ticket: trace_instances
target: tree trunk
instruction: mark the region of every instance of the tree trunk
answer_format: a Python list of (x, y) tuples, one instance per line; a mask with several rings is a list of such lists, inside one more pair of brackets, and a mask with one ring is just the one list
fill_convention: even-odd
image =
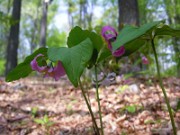
[(45, 47), (46, 45), (46, 38), (47, 24), (47, 18), (48, 6), (48, 2), (45, 2), (45, 0), (43, 0), (43, 6), (42, 4), (43, 12), (41, 22), (40, 37), (40, 47)]
[[(139, 17), (138, 4), (137, 0), (118, 0), (119, 17), (118, 20), (119, 25), (118, 29), (120, 30), (124, 27), (122, 26), (129, 24), (127, 25), (132, 25), (139, 26)], [(135, 53), (137, 54), (134, 54), (132, 58), (130, 63), (134, 63), (140, 58), (140, 54), (139, 53)], [(142, 66), (143, 67), (141, 63), (137, 65), (137, 69), (140, 70), (142, 70)]]
[[(175, 53), (177, 60), (177, 77), (180, 77), (180, 39), (176, 37), (174, 40), (173, 46), (174, 48)], [(175, 6), (176, 7), (175, 12), (174, 20), (175, 24), (179, 25), (180, 23), (180, 12), (179, 8), (180, 2), (178, 0), (174, 0)]]
[(68, 7), (68, 22), (71, 29), (74, 25), (74, 20), (72, 14), (72, 9), (74, 5), (72, 1), (67, 1)]
[(6, 70), (5, 74), (7, 75), (9, 72), (11, 70), (17, 66), (17, 60), (18, 54), (17, 54), (19, 42), (19, 32), (20, 22), (21, 6), (21, 0), (14, 0), (13, 5), (12, 17), (15, 23), (12, 24), (10, 28), (10, 34), (8, 40), (7, 53)]
[(31, 47), (30, 46), (31, 54), (32, 54), (34, 50), (37, 46), (37, 41), (36, 43), (37, 39), (37, 33), (39, 32), (38, 29), (39, 31), (38, 25), (39, 27), (39, 19), (38, 18), (39, 14), (38, 10), (41, 5), (41, 3), (40, 1), (37, 5), (36, 13), (36, 17), (33, 21), (33, 28), (35, 29), (32, 30), (30, 43)]
[(122, 29), (123, 25), (126, 24), (134, 25), (138, 26), (139, 24), (139, 17), (138, 4), (137, 0), (118, 0), (119, 13), (119, 17), (118, 21), (119, 25), (119, 30)]
[[(180, 2), (177, 0), (164, 0), (166, 11), (166, 12), (168, 16), (168, 21), (170, 25), (175, 25), (173, 24), (179, 25), (180, 23), (180, 12), (179, 12), (180, 10), (178, 10)], [(176, 38), (173, 39), (173, 47), (175, 55), (177, 59), (176, 58), (177, 73), (177, 77), (180, 77), (180, 49), (179, 45), (180, 43), (180, 39), (176, 37)]]
[(80, 14), (79, 19), (79, 26), (84, 27), (82, 28), (86, 28), (87, 27), (86, 22), (87, 24), (87, 15), (88, 17), (87, 8), (88, 8), (87, 5), (87, 3), (88, 5), (87, 0), (80, 0), (79, 3), (80, 8), (79, 13)]

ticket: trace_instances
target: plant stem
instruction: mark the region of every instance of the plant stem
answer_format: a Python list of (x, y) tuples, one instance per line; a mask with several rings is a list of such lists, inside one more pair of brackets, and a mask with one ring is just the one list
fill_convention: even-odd
[(96, 88), (96, 92), (98, 105), (99, 115), (100, 119), (101, 131), (101, 135), (104, 135), (103, 127), (102, 116), (101, 108), (99, 96), (98, 85), (97, 71), (97, 67), (95, 64), (95, 76)]
[(80, 86), (82, 93), (83, 96), (85, 100), (86, 104), (88, 108), (93, 122), (96, 130), (97, 135), (100, 135), (98, 126), (97, 125), (95, 118), (90, 105), (86, 96), (85, 93), (84, 89), (81, 83), (81, 81), (79, 81)]
[(155, 46), (153, 38), (151, 41), (152, 47), (154, 53), (156, 64), (157, 71), (158, 75), (159, 83), (163, 93), (165, 100), (168, 110), (170, 117), (173, 130), (174, 135), (178, 135), (176, 133), (176, 128), (175, 123), (172, 112), (169, 102), (166, 92), (166, 90), (164, 88), (162, 80), (160, 73), (160, 69), (159, 65), (156, 51)]

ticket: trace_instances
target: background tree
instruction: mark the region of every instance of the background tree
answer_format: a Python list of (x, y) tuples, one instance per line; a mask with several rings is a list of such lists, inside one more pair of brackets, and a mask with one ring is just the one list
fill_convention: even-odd
[(7, 53), (6, 70), (6, 74), (11, 70), (16, 67), (18, 59), (17, 61), (17, 54), (18, 56), (17, 52), (19, 43), (19, 29), (20, 23), (21, 7), (21, 0), (14, 0), (13, 3), (13, 5), (12, 18), (14, 22), (15, 23), (11, 24), (10, 31), (9, 39), (8, 40)]
[(41, 22), (40, 37), (40, 47), (45, 47), (46, 45), (46, 38), (47, 24), (47, 20), (48, 6), (49, 0), (43, 0), (42, 5), (42, 12), (43, 10), (42, 15)]
[[(180, 1), (178, 0), (164, 0), (165, 5), (165, 9), (168, 17), (168, 21), (171, 26), (176, 28), (180, 28)], [(177, 77), (180, 77), (180, 48), (179, 43), (180, 45), (180, 39), (178, 38), (174, 38), (172, 41), (172, 43), (174, 51), (176, 57), (175, 58), (176, 63)], [(170, 3), (172, 4), (169, 4)]]
[[(41, 1), (33, 0), (31, 1), (23, 1), (22, 3), (23, 7), (22, 5), (21, 23), (21, 36), (20, 34), (21, 39), (19, 51), (24, 55), (28, 55), (27, 54), (23, 54), (23, 52), (27, 52), (23, 49), (25, 45), (26, 44), (28, 44), (25, 42), (28, 42), (30, 50), (29, 49), (29, 53), (31, 53), (35, 50), (34, 49), (38, 47), (39, 41), (40, 36), (39, 35), (40, 28), (41, 10)], [(21, 58), (20, 56), (19, 58)]]
[(74, 27), (76, 25), (80, 26), (84, 28), (92, 28), (93, 11), (94, 7), (97, 3), (97, 1), (95, 0), (67, 0), (68, 1), (64, 1), (68, 7), (68, 21), (70, 28)]
[(7, 44), (9, 33), (10, 28), (10, 24), (13, 23), (10, 13), (10, 10), (12, 6), (12, 2), (14, 2), (10, 0), (6, 1), (0, 0), (0, 23), (1, 21), (0, 28), (0, 75), (4, 74), (5, 69), (6, 55)]
[(137, 0), (118, 0), (119, 14), (119, 20), (118, 18), (119, 22), (118, 20), (119, 24), (119, 29), (121, 29), (124, 24), (129, 24), (138, 26), (139, 24), (139, 17), (138, 4)]
[[(138, 1), (136, 0), (118, 0), (118, 9), (119, 13), (118, 24), (119, 24), (118, 29), (120, 30), (122, 29), (124, 25), (130, 25), (139, 26), (139, 16)], [(141, 62), (137, 63), (137, 60), (141, 58), (139, 53), (134, 54), (131, 58), (130, 56), (130, 62), (128, 58), (125, 58), (125, 61), (129, 61), (131, 65), (134, 64), (135, 64), (134, 66), (135, 68), (128, 69), (132, 71), (130, 72), (136, 72), (142, 70), (142, 66)], [(129, 67), (125, 62), (125, 68)]]

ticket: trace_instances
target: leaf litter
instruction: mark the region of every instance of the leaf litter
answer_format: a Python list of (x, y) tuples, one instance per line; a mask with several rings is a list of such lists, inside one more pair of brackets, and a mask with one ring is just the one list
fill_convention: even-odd
[[(10, 83), (5, 83), (4, 78), (0, 78), (0, 135), (43, 135), (47, 134), (52, 135), (93, 135), (93, 128), (91, 118), (79, 88), (74, 88), (66, 77), (56, 82), (50, 79), (34, 78), (31, 77)], [(119, 82), (115, 84), (106, 87), (102, 86), (99, 88), (100, 94), (100, 100), (102, 109), (104, 129), (105, 135), (167, 135), (172, 134), (172, 129), (166, 105), (164, 101), (162, 93), (157, 80), (152, 78), (152, 84), (146, 78), (131, 78), (132, 80), (127, 86)], [(180, 99), (180, 79), (173, 77), (171, 78), (164, 78), (164, 84), (174, 113), (178, 134), (180, 133), (180, 110), (177, 110), (178, 103)], [(91, 106), (96, 118), (98, 124), (99, 126), (98, 106), (95, 97), (95, 89), (93, 88), (87, 91), (90, 98)], [(48, 118), (44, 125), (34, 121), (37, 119), (42, 120), (46, 114)], [(51, 124), (48, 125), (49, 121)]]

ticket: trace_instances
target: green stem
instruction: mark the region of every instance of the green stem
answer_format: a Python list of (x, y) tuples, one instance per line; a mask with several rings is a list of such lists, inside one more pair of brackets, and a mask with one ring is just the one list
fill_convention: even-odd
[(96, 92), (98, 104), (99, 115), (100, 119), (101, 131), (101, 135), (104, 135), (103, 127), (102, 116), (101, 108), (100, 103), (99, 95), (98, 86), (98, 82), (97, 71), (97, 67), (95, 64), (95, 74), (96, 88)]
[(100, 135), (98, 126), (97, 125), (95, 118), (90, 105), (86, 96), (85, 93), (84, 89), (81, 83), (81, 81), (79, 81), (80, 86), (82, 93), (83, 96), (85, 100), (86, 104), (88, 108), (93, 122), (96, 130), (97, 135)]
[(165, 100), (168, 110), (170, 116), (171, 122), (173, 129), (173, 131), (174, 135), (178, 135), (176, 133), (176, 128), (175, 123), (172, 112), (169, 102), (166, 92), (166, 90), (165, 90), (163, 85), (162, 80), (160, 73), (160, 69), (159, 65), (156, 51), (155, 46), (153, 38), (151, 41), (152, 47), (154, 53), (156, 64), (157, 71), (158, 75), (159, 83), (163, 93)]

